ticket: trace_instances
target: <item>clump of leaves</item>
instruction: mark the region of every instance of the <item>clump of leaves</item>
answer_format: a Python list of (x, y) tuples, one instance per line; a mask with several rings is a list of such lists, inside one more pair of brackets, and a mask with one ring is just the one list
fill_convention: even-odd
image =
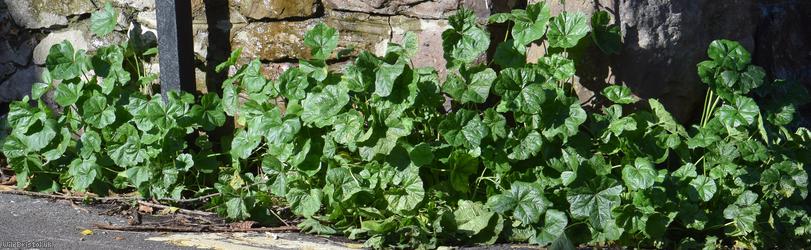
[[(262, 74), (259, 60), (238, 64), (240, 49), (216, 69), (220, 71), (235, 67), (232, 76), (223, 83), (223, 100), (209, 93), (198, 102), (186, 94), (171, 94), (166, 101), (125, 90), (129, 85), (108, 75), (88, 78), (87, 56), (61, 45), (53, 48), (48, 70), (63, 83), (56, 85), (49, 76), (33, 93), (54, 89), (57, 103), (65, 109), (63, 116), (55, 116), (40, 100), (35, 108), (24, 102), (16, 103), (7, 121), (14, 130), (2, 147), (25, 187), (39, 190), (42, 175), (50, 186), (68, 184), (76, 189), (108, 184), (135, 187), (144, 195), (161, 197), (214, 189), (222, 193), (209, 204), (230, 218), (269, 221), (276, 216), (268, 208), (282, 197), (295, 215), (302, 217), (299, 227), (309, 233), (346, 235), (374, 248), (435, 248), (439, 246), (524, 242), (557, 248), (572, 248), (578, 245), (615, 245), (652, 248), (742, 247), (761, 248), (795, 248), (809, 245), (811, 224), (807, 199), (810, 131), (796, 126), (795, 108), (807, 102), (802, 86), (782, 81), (766, 83), (764, 70), (751, 64), (749, 53), (736, 42), (721, 40), (710, 44), (709, 60), (698, 65), (698, 73), (710, 89), (701, 122), (688, 129), (677, 123), (661, 103), (652, 98), (632, 109), (626, 106), (639, 102), (626, 86), (612, 85), (601, 92), (612, 104), (595, 113), (584, 110), (571, 87), (576, 65), (565, 50), (591, 41), (605, 53), (617, 53), (620, 47), (618, 30), (606, 13), (596, 13), (589, 24), (582, 13), (564, 13), (553, 17), (545, 3), (535, 3), (522, 10), (491, 16), (490, 22), (511, 24), (510, 36), (496, 48), (493, 69), (479, 60), (490, 44), (489, 33), (477, 23), (473, 13), (463, 9), (449, 19), (450, 28), (442, 34), (448, 73), (442, 81), (434, 68), (415, 67), (410, 63), (419, 42), (414, 34), (405, 34), (402, 44), (390, 44), (382, 56), (363, 51), (339, 72), (329, 70), (327, 64), (338, 45), (338, 31), (320, 23), (304, 36), (312, 55), (271, 81)], [(214, 152), (203, 133), (223, 124), (224, 113), (235, 118), (238, 128), (222, 152)], [(526, 62), (526, 45), (544, 40), (549, 53), (533, 62)], [(215, 155), (230, 156), (231, 165), (217, 169)], [(200, 135), (194, 146), (184, 144), (187, 135)], [(112, 81), (109, 94), (101, 95), (105, 81)], [(450, 98), (450, 112), (445, 111), (446, 96)]]
[[(65, 41), (50, 48), (42, 78), (43, 82), (34, 84), (31, 96), (12, 104), (6, 121), (12, 130), (3, 143), (2, 150), (16, 174), (18, 187), (45, 192), (55, 192), (66, 188), (80, 192), (91, 191), (98, 194), (136, 189), (145, 197), (178, 199), (208, 188), (215, 179), (219, 164), (213, 156), (212, 145), (205, 133), (224, 124), (226, 117), (222, 110), (220, 97), (208, 93), (197, 100), (189, 93), (169, 93), (165, 96), (153, 95), (151, 82), (157, 76), (145, 72), (143, 62), (156, 54), (157, 49), (129, 42), (102, 47), (92, 54), (74, 48), (69, 42)], [(118, 14), (108, 3), (105, 8), (92, 15), (92, 31), (102, 37), (113, 31)], [(54, 101), (56, 108), (46, 105), (46, 99)]]

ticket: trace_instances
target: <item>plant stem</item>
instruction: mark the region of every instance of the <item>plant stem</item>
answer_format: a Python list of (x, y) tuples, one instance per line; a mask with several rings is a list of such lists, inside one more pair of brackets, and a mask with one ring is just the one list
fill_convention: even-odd
[(700, 126), (702, 127), (704, 126), (706, 117), (708, 102), (710, 101), (710, 97), (712, 93), (712, 89), (708, 89), (705, 95), (705, 98), (703, 104), (702, 117), (701, 115)]

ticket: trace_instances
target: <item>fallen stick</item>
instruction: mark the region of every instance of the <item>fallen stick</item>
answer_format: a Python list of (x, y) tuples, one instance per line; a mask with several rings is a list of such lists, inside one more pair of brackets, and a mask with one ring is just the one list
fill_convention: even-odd
[(19, 195), (23, 195), (35, 197), (57, 199), (77, 201), (89, 200), (106, 201), (124, 201), (135, 200), (138, 198), (130, 197), (94, 197), (90, 196), (86, 197), (75, 196), (50, 194), (28, 191), (20, 190), (0, 190), (0, 193), (9, 194)]
[(120, 226), (100, 224), (93, 224), (98, 229), (120, 231), (136, 231), (140, 232), (151, 231), (177, 232), (202, 232), (207, 228), (205, 227), (177, 226), (171, 226), (149, 225), (142, 225)]
[(167, 201), (179, 203), (189, 203), (198, 202), (203, 200), (221, 195), (220, 193), (212, 193), (214, 194), (210, 194), (194, 198), (184, 199), (172, 199), (168, 198), (158, 199), (161, 201)]
[(156, 208), (165, 209), (175, 208), (177, 209), (176, 213), (180, 213), (192, 215), (205, 216), (216, 216), (216, 214), (215, 213), (199, 211), (183, 209), (180, 208), (163, 205), (149, 202), (138, 200), (138, 204), (142, 205)]
[[(137, 197), (86, 197), (63, 195), (59, 195), (42, 193), (20, 190), (0, 190), (0, 193), (31, 196), (34, 197), (66, 200), (75, 201), (93, 200), (96, 201), (124, 201), (128, 202), (137, 200), (138, 204), (162, 209), (169, 209), (173, 207), (169, 206), (139, 200)], [(201, 216), (216, 216), (215, 213), (191, 210), (177, 208), (177, 213)]]
[(143, 225), (121, 226), (98, 224), (93, 224), (96, 228), (104, 230), (123, 231), (154, 232), (229, 232), (297, 232), (300, 230), (294, 226), (270, 227), (241, 229), (230, 228), (226, 227), (202, 226), (174, 226), (152, 225)]

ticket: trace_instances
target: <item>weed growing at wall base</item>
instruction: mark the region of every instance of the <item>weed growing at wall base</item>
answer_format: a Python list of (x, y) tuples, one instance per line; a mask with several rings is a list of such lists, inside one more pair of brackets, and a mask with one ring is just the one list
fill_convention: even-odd
[[(594, 43), (606, 53), (617, 53), (619, 32), (606, 13), (596, 13), (590, 22), (580, 12), (551, 16), (548, 7), (541, 3), (491, 17), (489, 22), (510, 24), (508, 39), (498, 45), (492, 62), (480, 62), (492, 40), (471, 11), (463, 10), (449, 18), (450, 29), (442, 33), (448, 76), (442, 81), (434, 68), (418, 68), (409, 63), (419, 44), (416, 35), (406, 33), (402, 44), (391, 44), (382, 57), (364, 51), (339, 72), (329, 70), (326, 63), (338, 46), (338, 31), (320, 23), (306, 34), (304, 43), (313, 54), (271, 81), (262, 75), (260, 61), (238, 64), (240, 49), (216, 69), (235, 72), (223, 83), (223, 97), (210, 93), (197, 99), (188, 94), (171, 93), (166, 103), (158, 96), (146, 95), (124, 58), (149, 56), (125, 44), (106, 47), (91, 55), (73, 50), (68, 42), (52, 47), (44, 83), (36, 85), (30, 100), (15, 103), (6, 121), (13, 130), (4, 140), (2, 150), (17, 174), (20, 187), (45, 192), (66, 188), (103, 194), (137, 189), (143, 197), (176, 198), (220, 192), (208, 205), (233, 220), (250, 219), (272, 224), (276, 218), (268, 208), (279, 197), (303, 220), (298, 226), (308, 233), (344, 235), (352, 239), (362, 239), (372, 248), (434, 248), (438, 246), (526, 242), (558, 249), (584, 245), (671, 248), (795, 248), (811, 244), (807, 194), (811, 131), (795, 126), (795, 109), (809, 100), (802, 86), (784, 81), (766, 82), (764, 70), (751, 64), (750, 54), (736, 42), (721, 40), (709, 44), (708, 61), (699, 64), (696, 71), (709, 88), (701, 123), (687, 128), (676, 122), (658, 100), (639, 101), (626, 86), (612, 85), (600, 92), (612, 104), (592, 113), (583, 109), (572, 88), (576, 62), (566, 52), (582, 42)], [(213, 147), (206, 133), (224, 124), (227, 116), (233, 116), (238, 128), (220, 147)], [(527, 45), (544, 41), (548, 53), (535, 62), (525, 62)], [(40, 97), (51, 91), (62, 112), (51, 111)], [(99, 32), (104, 33), (104, 15), (99, 15)], [(450, 112), (442, 105), (451, 98)]]

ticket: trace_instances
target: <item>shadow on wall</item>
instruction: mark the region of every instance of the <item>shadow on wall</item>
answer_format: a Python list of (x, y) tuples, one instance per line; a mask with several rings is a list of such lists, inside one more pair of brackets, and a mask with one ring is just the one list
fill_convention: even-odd
[[(215, 93), (222, 97), (222, 83), (228, 76), (227, 70), (217, 73), (215, 69), (217, 65), (227, 60), (232, 50), (231, 45), (230, 36), (232, 25), (230, 19), (230, 14), (229, 1), (215, 0), (204, 0), (208, 37), (208, 45), (206, 57), (206, 62), (204, 66), (206, 86), (207, 91)], [(227, 116), (224, 124), (211, 134), (215, 150), (221, 150), (221, 143), (215, 143), (221, 141), (222, 137), (226, 137), (233, 133), (234, 122), (232, 117)]]
[(217, 65), (227, 60), (231, 52), (230, 34), (232, 27), (230, 20), (230, 10), (228, 1), (216, 0), (205, 0), (205, 10), (208, 33), (208, 45), (206, 59), (207, 63), (204, 67), (206, 78), (206, 86), (208, 91), (217, 93), (221, 95), (222, 91), (221, 83), (227, 78), (228, 71), (216, 73), (215, 68)]
[[(755, 64), (763, 66), (772, 78), (792, 80), (800, 83), (811, 91), (811, 24), (811, 1), (805, 0), (784, 0), (780, 1), (772, 0), (761, 0), (757, 6), (760, 16), (755, 37), (755, 49), (753, 55), (753, 60)], [(805, 126), (811, 125), (811, 105), (806, 105), (800, 109), (801, 123)]]
[(8, 106), (9, 102), (20, 99), (24, 96), (30, 94), (30, 86), (38, 77), (41, 71), (34, 63), (32, 59), (34, 49), (37, 44), (37, 40), (31, 32), (16, 25), (11, 14), (8, 10), (5, 2), (0, 1), (0, 117), (8, 112)]
[[(739, 40), (752, 54), (754, 63), (765, 68), (770, 79), (784, 79), (799, 82), (811, 90), (811, 26), (806, 25), (811, 21), (811, 1), (797, 0), (739, 0), (717, 1), (713, 0), (653, 1), (593, 0), (594, 5), (579, 6), (571, 3), (565, 10), (591, 13), (595, 10), (605, 10), (614, 15), (613, 21), (618, 22), (621, 29), (623, 44), (619, 55), (607, 56), (589, 44), (579, 45), (571, 52), (577, 63), (578, 80), (583, 88), (577, 89), (582, 101), (588, 100), (598, 108), (601, 104), (598, 93), (609, 83), (627, 84), (640, 98), (658, 98), (681, 123), (689, 123), (698, 119), (706, 87), (698, 78), (696, 64), (707, 58), (706, 51), (710, 42), (719, 39)], [(811, 113), (811, 109), (807, 104), (800, 113), (807, 123)], [(557, 6), (556, 1), (548, 4)]]

